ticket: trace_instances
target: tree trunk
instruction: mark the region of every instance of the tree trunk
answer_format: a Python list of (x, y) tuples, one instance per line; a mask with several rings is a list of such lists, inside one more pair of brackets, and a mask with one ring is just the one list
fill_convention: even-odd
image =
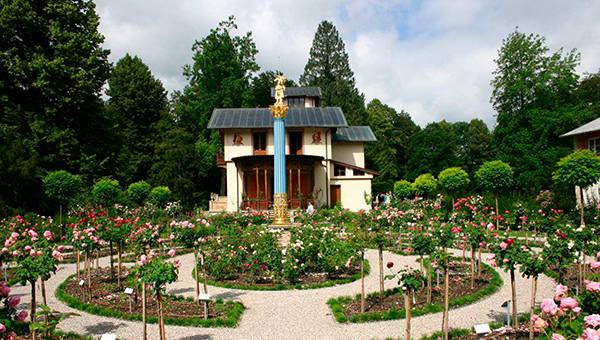
[[(77, 274), (76, 272), (77, 277), (77, 281), (79, 284), (80, 280), (80, 251), (78, 248), (76, 251), (76, 268)], [(75, 249), (72, 250), (75, 251)]]
[(364, 252), (365, 251), (361, 252), (361, 263), (360, 267), (361, 273), (361, 305), (360, 309), (361, 313), (365, 313), (365, 307), (366, 303), (365, 298), (365, 292), (364, 263)]
[(454, 197), (451, 198), (452, 202), (452, 211), (456, 210), (455, 209), (455, 205), (454, 207), (455, 204), (455, 200)]
[(33, 324), (35, 322), (36, 304), (36, 286), (35, 288), (36, 281), (30, 281), (31, 287), (31, 295), (30, 314), (30, 319)]
[(427, 304), (430, 304), (432, 299), (432, 269), (431, 264), (430, 262), (426, 271), (427, 271)]
[(516, 328), (519, 326), (519, 322), (517, 316), (517, 308), (516, 295), (515, 278), (515, 274), (514, 269), (511, 269), (510, 272), (511, 287), (512, 295), (512, 314), (514, 327)]
[(88, 289), (87, 296), (88, 303), (91, 302), (91, 271), (92, 263), (91, 254), (87, 254), (90, 252), (86, 250), (85, 259), (87, 270), (87, 285)]
[(383, 247), (380, 246), (378, 249), (379, 261), (379, 270), (380, 290), (380, 298), (383, 299), (384, 297), (384, 274), (383, 269), (384, 271), (383, 260)]
[(471, 289), (474, 289), (475, 285), (475, 250), (473, 246), (471, 246), (471, 267), (470, 265), (471, 271)]
[(411, 292), (408, 288), (405, 293), (404, 306), (405, 304), (405, 318), (406, 322), (405, 335), (405, 340), (411, 340), (411, 307), (412, 309), (410, 296)]
[(117, 275), (118, 287), (121, 288), (122, 288), (121, 283), (121, 265), (122, 261), (121, 257), (122, 253), (121, 248), (121, 244), (120, 241), (117, 245)]
[(479, 279), (481, 275), (482, 269), (482, 247), (481, 245), (479, 246), (478, 259), (477, 274), (477, 278)]
[(96, 270), (100, 269), (99, 268), (99, 259), (100, 249), (97, 249), (96, 252)]
[(194, 259), (195, 268), (194, 272), (195, 280), (195, 301), (200, 302), (199, 297), (200, 292), (199, 283), (199, 276), (198, 257), (198, 252), (195, 248), (194, 250)]
[(498, 193), (495, 193), (494, 195), (495, 199), (496, 217), (496, 229), (498, 232), (499, 226), (499, 208), (498, 197)]
[(446, 268), (444, 268), (444, 283), (445, 281), (444, 290), (444, 301), (443, 322), (443, 339), (445, 340), (449, 340), (449, 316), (448, 318), (449, 310), (449, 270), (446, 266)]
[(164, 324), (164, 320), (162, 306), (162, 296), (160, 290), (157, 290), (156, 295), (157, 293), (157, 300), (159, 319), (159, 323), (160, 339), (162, 340), (166, 340), (165, 328)]
[(203, 279), (203, 285), (204, 293), (208, 294), (208, 290), (207, 288), (208, 286), (207, 281), (207, 277), (206, 270), (204, 264), (204, 255), (202, 255), (201, 263)]
[(111, 280), (114, 280), (114, 269), (113, 252), (113, 244), (111, 240), (109, 243), (110, 261), (110, 274)]
[(147, 340), (147, 329), (146, 310), (146, 287), (145, 282), (142, 282), (142, 312), (143, 332), (143, 340)]
[(583, 188), (581, 187), (579, 187), (580, 203), (580, 225), (583, 226), (585, 225), (584, 214), (584, 201)]
[[(530, 306), (530, 318), (535, 312), (535, 305), (537, 286), (537, 276), (533, 276), (532, 279), (532, 288)], [(529, 329), (530, 333), (529, 335), (529, 339), (532, 340), (534, 339), (534, 325), (533, 321), (530, 321), (530, 325)]]
[(63, 233), (62, 225), (63, 223), (62, 212), (62, 204), (63, 203), (59, 204), (59, 223), (61, 227), (60, 229), (61, 231), (61, 237)]

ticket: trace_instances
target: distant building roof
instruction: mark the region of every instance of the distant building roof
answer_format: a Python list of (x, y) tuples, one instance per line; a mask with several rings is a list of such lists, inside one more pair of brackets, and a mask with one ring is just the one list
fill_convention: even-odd
[[(310, 97), (321, 97), (321, 89), (318, 87), (286, 87), (284, 94), (285, 97), (301, 97), (305, 96)], [(274, 86), (271, 89), (271, 97), (274, 97), (275, 91)]]
[(594, 120), (562, 135), (559, 137), (565, 137), (578, 135), (591, 132), (600, 131), (600, 118), (598, 118)]
[(350, 126), (348, 127), (342, 127), (337, 129), (334, 137), (334, 141), (344, 141), (357, 142), (359, 141), (364, 142), (375, 141), (377, 140), (373, 132), (369, 126)]
[[(219, 108), (214, 109), (210, 120), (208, 124), (208, 128), (216, 129), (227, 128), (269, 128), (273, 126), (273, 120), (271, 112), (268, 108)], [(339, 107), (290, 107), (287, 115), (286, 124), (287, 127), (334, 127), (339, 128), (348, 126), (346, 119), (342, 111)]]

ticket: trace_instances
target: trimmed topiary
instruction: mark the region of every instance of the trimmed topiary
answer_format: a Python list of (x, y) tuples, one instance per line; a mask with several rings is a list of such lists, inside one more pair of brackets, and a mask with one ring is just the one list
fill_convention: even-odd
[(140, 181), (130, 184), (127, 190), (127, 198), (131, 201), (141, 205), (145, 202), (148, 197), (150, 193), (152, 188), (150, 184), (145, 181)]

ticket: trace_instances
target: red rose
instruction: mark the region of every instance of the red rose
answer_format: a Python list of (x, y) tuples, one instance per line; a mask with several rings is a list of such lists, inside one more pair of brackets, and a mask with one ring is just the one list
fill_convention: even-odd
[(388, 267), (386, 268), (392, 268), (394, 264), (392, 263), (394, 262), (389, 261), (391, 262), (387, 262), (386, 266)]

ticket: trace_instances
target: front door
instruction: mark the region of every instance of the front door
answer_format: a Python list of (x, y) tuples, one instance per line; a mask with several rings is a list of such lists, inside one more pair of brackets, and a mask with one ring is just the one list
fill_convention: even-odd
[(330, 203), (332, 207), (339, 203), (341, 203), (341, 186), (339, 185), (331, 185), (330, 188)]

